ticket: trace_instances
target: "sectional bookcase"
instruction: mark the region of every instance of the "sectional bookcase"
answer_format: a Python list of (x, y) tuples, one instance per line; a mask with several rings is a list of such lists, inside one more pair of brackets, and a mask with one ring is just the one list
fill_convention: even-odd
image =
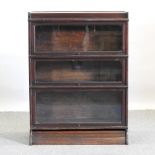
[(30, 144), (127, 144), (127, 131), (128, 125), (127, 121), (128, 115), (127, 92), (128, 84), (128, 12), (31, 12), (28, 17), (29, 23), (29, 83), (30, 105)]

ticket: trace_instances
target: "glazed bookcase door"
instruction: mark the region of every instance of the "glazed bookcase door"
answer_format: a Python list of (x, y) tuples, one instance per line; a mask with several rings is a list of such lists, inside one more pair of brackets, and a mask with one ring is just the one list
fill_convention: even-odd
[(35, 113), (34, 126), (39, 126), (46, 129), (48, 125), (52, 129), (73, 129), (71, 128), (78, 129), (89, 129), (87, 128), (95, 129), (108, 127), (125, 125), (125, 119), (124, 121), (125, 112), (122, 110), (124, 106), (125, 94), (125, 89), (66, 89), (68, 90), (62, 89), (47, 89), (43, 90), (41, 89), (37, 89), (32, 92), (34, 97), (34, 109)]
[(83, 85), (89, 85), (87, 84), (94, 85), (99, 85), (107, 83), (108, 84), (121, 84), (125, 83), (125, 68), (126, 64), (125, 63), (125, 59), (105, 59), (101, 58), (103, 59), (66, 59), (62, 61), (61, 59), (56, 60), (48, 59), (33, 59), (31, 66), (33, 73), (32, 82), (35, 84), (47, 84), (47, 83), (51, 85), (67, 85), (65, 84), (74, 85), (78, 84)]
[(116, 54), (124, 51), (124, 44), (125, 44), (123, 40), (124, 34), (124, 30), (125, 28), (123, 24), (117, 23), (106, 23), (106, 22), (102, 24), (86, 24), (84, 23), (80, 25), (74, 25), (76, 24), (70, 25), (56, 24), (52, 25), (46, 24), (43, 25), (35, 24), (33, 31), (35, 39), (34, 42), (34, 51), (36, 54), (43, 53), (45, 54), (50, 53), (54, 53), (58, 54), (62, 53), (67, 54), (89, 54), (93, 53), (95, 54), (100, 53), (102, 54), (106, 52), (109, 53), (116, 53)]

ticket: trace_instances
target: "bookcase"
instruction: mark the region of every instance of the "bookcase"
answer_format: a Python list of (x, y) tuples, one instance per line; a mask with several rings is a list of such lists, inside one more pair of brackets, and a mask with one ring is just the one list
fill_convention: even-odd
[(128, 12), (31, 12), (28, 14), (29, 28), (29, 84), (30, 106), (30, 144), (127, 144), (128, 114), (127, 92), (128, 86)]

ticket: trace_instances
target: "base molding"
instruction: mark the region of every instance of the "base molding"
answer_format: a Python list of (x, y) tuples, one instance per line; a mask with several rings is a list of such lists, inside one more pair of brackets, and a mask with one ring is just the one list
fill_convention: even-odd
[(125, 130), (115, 130), (89, 131), (44, 131), (42, 130), (38, 131), (32, 130), (30, 133), (30, 145), (70, 145), (106, 145), (119, 144), (119, 145), (123, 144), (127, 144), (127, 135)]

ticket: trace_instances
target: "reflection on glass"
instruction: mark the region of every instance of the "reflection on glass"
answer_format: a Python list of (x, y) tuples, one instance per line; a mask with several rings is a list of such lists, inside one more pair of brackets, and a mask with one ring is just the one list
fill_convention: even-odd
[(35, 31), (36, 38), (35, 43), (36, 52), (74, 52), (78, 51), (82, 52), (93, 51), (121, 51), (122, 49), (122, 26), (116, 25), (86, 25), (81, 26), (73, 25), (56, 25), (54, 26), (36, 26)]
[(100, 123), (115, 122), (113, 123), (121, 122), (121, 114), (122, 92), (120, 91), (91, 91), (87, 90), (89, 91), (67, 91), (63, 92), (63, 91), (58, 92), (50, 91), (42, 92), (38, 92), (36, 96), (36, 116), (37, 122), (42, 123), (73, 123), (71, 122), (78, 123)]
[(39, 82), (87, 82), (85, 81), (90, 82), (92, 81), (97, 82), (120, 82), (122, 79), (122, 66), (120, 61), (52, 61), (40, 61), (36, 62), (36, 81)]

